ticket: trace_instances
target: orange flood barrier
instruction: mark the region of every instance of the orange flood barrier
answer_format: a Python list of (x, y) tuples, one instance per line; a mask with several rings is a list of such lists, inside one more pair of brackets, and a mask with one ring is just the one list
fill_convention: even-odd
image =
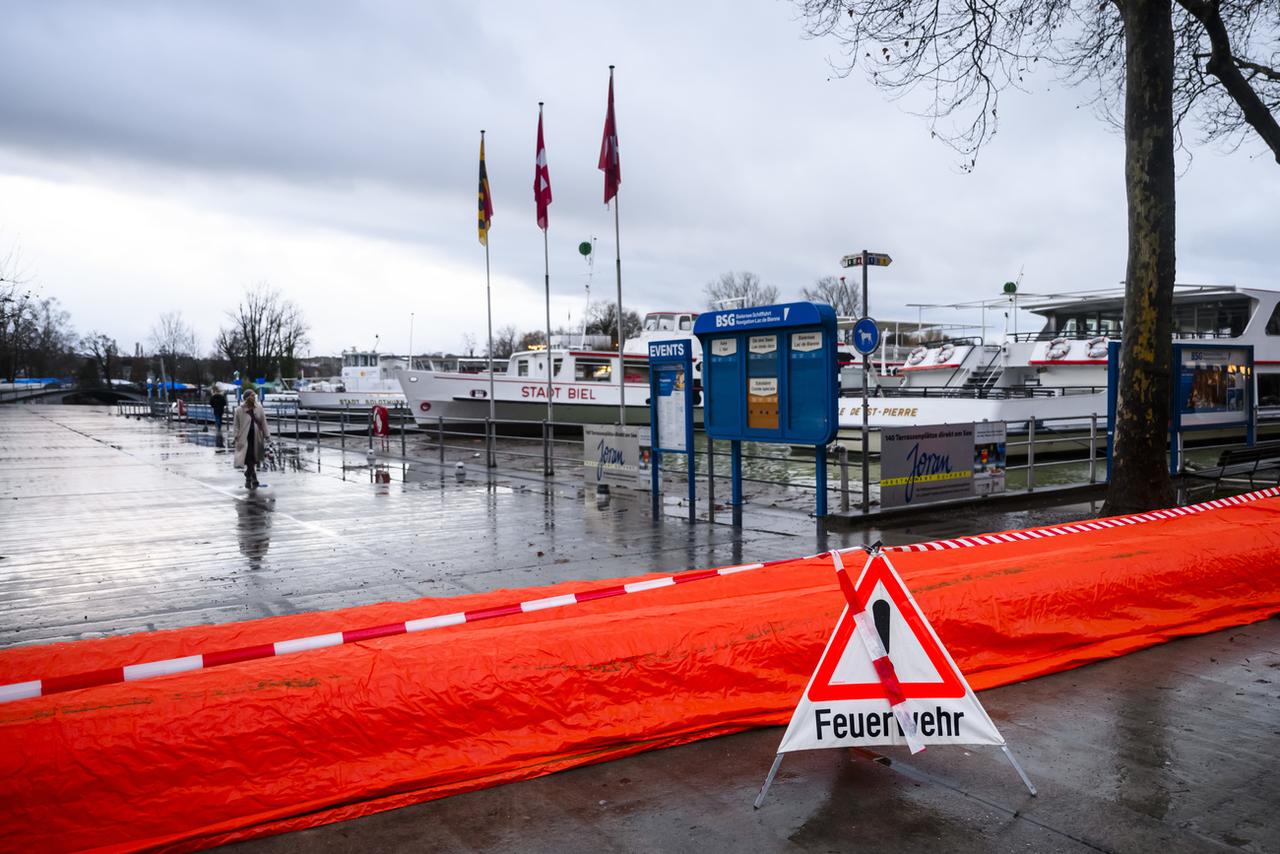
[[(464, 791), (761, 725), (785, 723), (843, 604), (828, 556), (574, 605), (132, 682), (113, 684), (0, 704), (0, 847), (11, 849), (198, 847), (346, 819)], [(1114, 656), (1180, 636), (1256, 621), (1280, 612), (1280, 498), (1259, 497), (1236, 506), (1080, 533), (925, 552), (894, 552), (894, 562), (975, 689), (987, 688)], [(599, 583), (575, 583), (530, 590), (401, 603), (0, 652), (0, 684), (61, 676), (396, 621), (580, 591)]]

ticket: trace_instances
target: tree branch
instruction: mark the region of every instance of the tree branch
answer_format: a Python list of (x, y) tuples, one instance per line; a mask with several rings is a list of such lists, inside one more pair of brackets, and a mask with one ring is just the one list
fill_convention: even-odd
[(1226, 91), (1242, 111), (1244, 120), (1254, 129), (1275, 155), (1276, 161), (1280, 164), (1280, 125), (1245, 78), (1232, 51), (1229, 36), (1221, 15), (1220, 4), (1215, 0), (1176, 0), (1180, 5), (1200, 22), (1209, 38), (1211, 51), (1205, 70), (1219, 79)]

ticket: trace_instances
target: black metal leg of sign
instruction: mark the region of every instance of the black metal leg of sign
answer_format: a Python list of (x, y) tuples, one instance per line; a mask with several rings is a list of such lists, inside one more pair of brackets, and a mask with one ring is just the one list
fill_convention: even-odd
[(758, 809), (761, 807), (774, 779), (782, 761), (784, 754), (778, 753), (764, 782), (753, 804), (753, 808)]
[(732, 510), (732, 524), (737, 527), (742, 527), (742, 471), (741, 440), (731, 440), (731, 466)]

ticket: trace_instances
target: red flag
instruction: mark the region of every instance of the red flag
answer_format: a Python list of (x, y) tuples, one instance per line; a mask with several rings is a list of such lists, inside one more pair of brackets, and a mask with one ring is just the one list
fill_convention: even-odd
[(611, 68), (609, 87), (608, 106), (598, 167), (605, 173), (604, 201), (607, 205), (617, 194), (621, 179), (620, 158), (614, 109), (613, 76)]
[(543, 135), (542, 110), (540, 106), (537, 134), (535, 176), (533, 188), (537, 214), (537, 224), (541, 229), (546, 230), (548, 226), (548, 205), (553, 201), (545, 150)]
[(487, 245), (487, 235), (490, 227), (493, 214), (493, 209), (485, 161), (484, 138), (484, 132), (481, 131), (479, 166), (478, 199), (478, 234), (479, 242), (483, 245)]

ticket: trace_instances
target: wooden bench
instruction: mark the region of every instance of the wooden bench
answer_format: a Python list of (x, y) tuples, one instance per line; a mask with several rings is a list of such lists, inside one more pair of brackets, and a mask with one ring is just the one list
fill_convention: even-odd
[[(1238, 477), (1247, 475), (1251, 489), (1255, 486), (1255, 479), (1258, 473), (1272, 470), (1276, 470), (1276, 485), (1280, 485), (1280, 441), (1258, 443), (1250, 447), (1223, 450), (1218, 459), (1214, 486), (1215, 492), (1224, 477)], [(1209, 475), (1211, 469), (1201, 475)]]

